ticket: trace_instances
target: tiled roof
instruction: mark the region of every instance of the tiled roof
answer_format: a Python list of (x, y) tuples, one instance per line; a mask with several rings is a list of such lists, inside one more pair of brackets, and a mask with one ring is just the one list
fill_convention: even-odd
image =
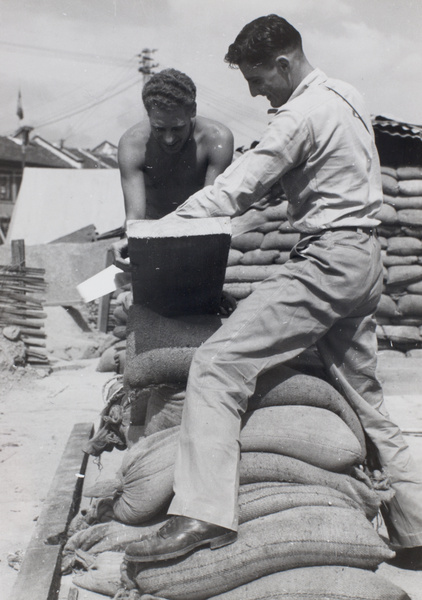
[[(100, 158), (103, 163), (105, 163), (112, 168), (118, 168), (118, 164), (117, 159), (116, 159), (111, 156), (99, 155)], [(97, 153), (92, 152), (92, 154), (98, 155), (97, 154)]]
[[(82, 168), (86, 169), (101, 168), (118, 168), (116, 157), (110, 152), (115, 147), (108, 142), (104, 142), (93, 151), (75, 148), (58, 147), (38, 136), (34, 136), (29, 142), (25, 149), (25, 166), (38, 167), (63, 168)], [(0, 163), (13, 165), (17, 168), (21, 168), (23, 162), (22, 145), (22, 139), (18, 137), (7, 136), (0, 136)], [(102, 149), (110, 151), (103, 153)]]
[[(61, 159), (37, 144), (31, 142), (26, 146), (25, 159), (25, 164), (28, 166), (52, 167), (61, 168), (69, 168), (69, 163)], [(22, 145), (11, 138), (0, 136), (0, 162), (15, 163), (19, 166), (22, 164)]]

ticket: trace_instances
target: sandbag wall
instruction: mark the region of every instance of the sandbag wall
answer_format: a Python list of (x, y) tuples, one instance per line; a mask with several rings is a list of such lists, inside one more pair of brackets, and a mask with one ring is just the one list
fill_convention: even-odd
[(241, 435), (239, 510), (239, 537), (235, 544), (214, 550), (205, 548), (176, 561), (139, 565), (124, 562), (124, 552), (128, 544), (153, 531), (163, 519), (173, 493), (173, 470), (189, 365), (195, 349), (218, 325), (217, 315), (197, 315), (172, 319), (155, 314), (145, 307), (134, 305), (129, 309), (128, 352), (125, 381), (128, 388), (145, 392), (144, 435), (124, 452), (121, 468), (112, 480), (84, 487), (84, 495), (96, 499), (87, 515), (77, 515), (78, 528), (65, 544), (62, 561), (63, 572), (74, 571), (73, 584), (107, 596), (121, 595), (123, 587), (139, 595), (117, 597), (132, 598), (149, 594), (170, 600), (204, 600), (213, 599), (254, 600), (270, 596), (273, 585), (286, 587), (292, 597), (302, 591), (309, 600), (325, 597), (354, 599), (359, 588), (361, 600), (406, 599), (406, 594), (399, 588), (386, 597), (380, 592), (391, 584), (372, 572), (381, 563), (391, 558), (393, 553), (380, 537), (372, 523), (382, 502), (391, 498), (391, 491), (381, 472), (368, 473), (361, 466), (366, 453), (364, 434), (357, 417), (345, 399), (328, 383), (318, 378), (297, 372), (284, 365), (265, 374), (260, 378), (243, 420)]
[(382, 175), (384, 202), (380, 215), (381, 223), (378, 232), (382, 247), (384, 271), (384, 289), (377, 314), (378, 328), (377, 333), (381, 345), (393, 347), (402, 350), (422, 347), (422, 167), (400, 167), (396, 169), (382, 166)]
[[(379, 214), (381, 222), (377, 232), (381, 243), (384, 272), (384, 287), (377, 314), (377, 334), (380, 348), (393, 348), (404, 351), (422, 347), (422, 167), (402, 167), (398, 168), (382, 167), (382, 176), (384, 203)], [(260, 210), (253, 209), (233, 220), (233, 235), (226, 274), (224, 289), (238, 300), (247, 297), (259, 283), (288, 259), (290, 250), (300, 237), (287, 221), (287, 200), (282, 200), (280, 204)], [(251, 229), (245, 233), (236, 232)]]

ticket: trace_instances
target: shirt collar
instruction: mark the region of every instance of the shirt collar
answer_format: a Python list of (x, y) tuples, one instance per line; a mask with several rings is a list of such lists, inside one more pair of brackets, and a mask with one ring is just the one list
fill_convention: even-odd
[(304, 92), (311, 86), (316, 84), (317, 85), (323, 82), (327, 81), (327, 77), (324, 72), (319, 69), (320, 68), (315, 68), (303, 79), (294, 91), (287, 102), (283, 105), (278, 108), (274, 108), (267, 111), (270, 116), (272, 116), (276, 114), (280, 111), (292, 100), (299, 96)]
[(320, 69), (316, 68), (308, 74), (300, 83), (289, 98), (288, 102), (293, 99), (302, 94), (309, 87), (314, 84), (319, 84), (327, 80), (327, 76)]

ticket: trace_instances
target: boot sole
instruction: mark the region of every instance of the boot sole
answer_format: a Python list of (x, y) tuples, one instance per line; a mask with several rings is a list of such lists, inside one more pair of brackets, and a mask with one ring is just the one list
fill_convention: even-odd
[(125, 554), (124, 560), (128, 562), (144, 563), (164, 561), (169, 560), (183, 556), (196, 549), (204, 547), (209, 545), (210, 549), (213, 550), (229, 545), (236, 541), (238, 533), (233, 531), (220, 536), (203, 540), (200, 540), (182, 548), (168, 553), (151, 556), (137, 556)]

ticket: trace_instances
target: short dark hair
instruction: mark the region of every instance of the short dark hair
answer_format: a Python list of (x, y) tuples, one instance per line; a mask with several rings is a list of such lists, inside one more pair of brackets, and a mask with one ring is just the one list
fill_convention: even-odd
[(270, 61), (276, 53), (297, 50), (302, 50), (302, 41), (300, 33), (288, 22), (274, 13), (267, 16), (258, 18), (246, 25), (237, 36), (234, 43), (231, 44), (225, 57), (225, 61), (229, 63), (232, 67), (238, 66), (241, 62), (246, 62), (251, 64), (266, 63)]
[(196, 109), (196, 87), (191, 78), (178, 70), (169, 68), (165, 69), (151, 77), (145, 85), (142, 92), (142, 99), (148, 114), (153, 107), (157, 107), (164, 110), (170, 110), (181, 106), (187, 109)]

